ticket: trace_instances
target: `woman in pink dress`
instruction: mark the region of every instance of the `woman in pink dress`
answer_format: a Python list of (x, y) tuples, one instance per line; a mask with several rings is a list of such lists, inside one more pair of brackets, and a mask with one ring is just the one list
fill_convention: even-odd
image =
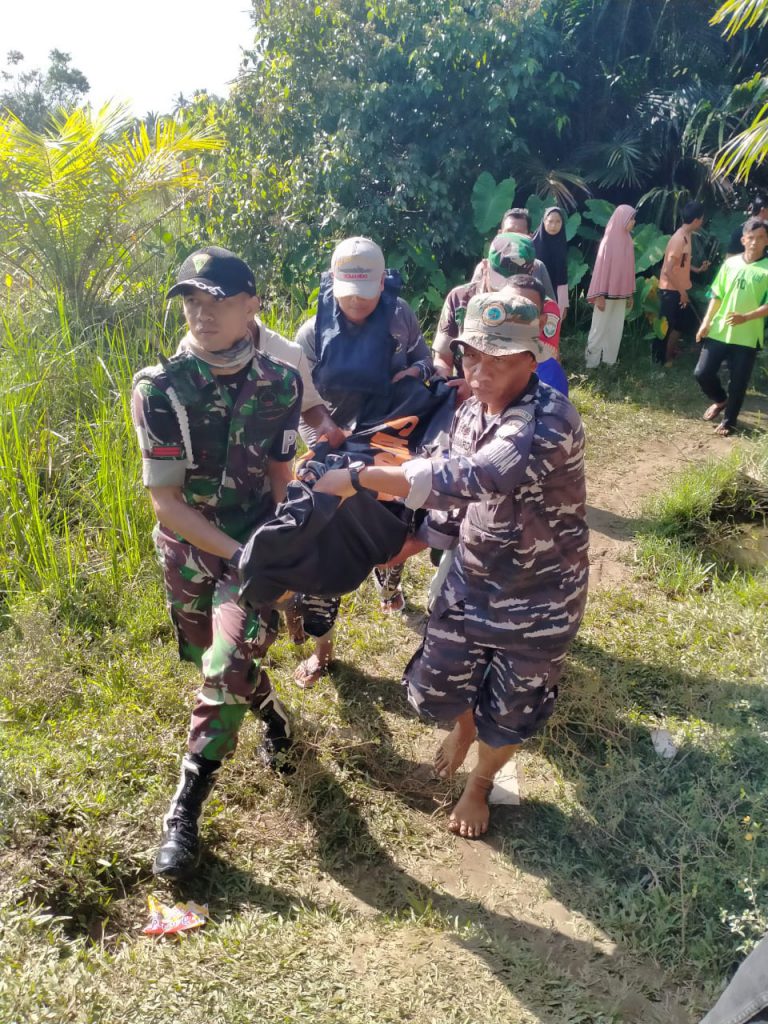
[(609, 366), (616, 362), (622, 337), (625, 315), (632, 307), (635, 285), (635, 257), (631, 232), (635, 225), (636, 209), (628, 205), (619, 205), (608, 220), (599, 248), (587, 296), (588, 300), (593, 306), (593, 315), (586, 348), (586, 369), (595, 368), (602, 362)]

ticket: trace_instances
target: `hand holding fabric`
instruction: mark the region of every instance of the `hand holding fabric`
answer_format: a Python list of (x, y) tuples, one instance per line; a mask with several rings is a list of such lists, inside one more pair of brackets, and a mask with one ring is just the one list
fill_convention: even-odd
[(313, 489), (317, 493), (324, 493), (334, 495), (339, 497), (343, 500), (352, 496), (355, 492), (348, 469), (330, 469), (318, 480)]
[(446, 386), (456, 389), (456, 405), (457, 407), (471, 396), (471, 389), (467, 381), (463, 378), (452, 378), (446, 381)]
[(412, 377), (421, 378), (421, 369), (417, 366), (412, 366), (397, 373), (392, 377), (391, 382), (396, 383), (407, 377)]

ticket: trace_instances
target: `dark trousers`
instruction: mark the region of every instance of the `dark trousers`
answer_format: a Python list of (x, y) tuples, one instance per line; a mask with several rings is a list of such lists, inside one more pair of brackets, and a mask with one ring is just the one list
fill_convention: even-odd
[[(753, 369), (758, 349), (734, 344), (728, 344), (712, 338), (705, 338), (702, 343), (702, 349), (694, 373), (695, 378), (705, 395), (714, 403), (725, 403), (722, 424), (731, 428), (735, 427)], [(727, 363), (730, 375), (729, 385), (727, 394), (720, 380), (719, 371), (723, 362)]]
[(684, 306), (680, 306), (680, 294), (677, 290), (659, 289), (660, 305), (660, 314), (667, 319), (668, 326), (665, 336), (660, 339), (655, 337), (652, 343), (652, 359), (654, 363), (663, 364), (670, 358), (674, 358), (675, 353), (668, 351), (668, 342), (670, 334), (674, 331), (683, 336), (694, 335), (698, 329), (699, 321), (690, 304)]

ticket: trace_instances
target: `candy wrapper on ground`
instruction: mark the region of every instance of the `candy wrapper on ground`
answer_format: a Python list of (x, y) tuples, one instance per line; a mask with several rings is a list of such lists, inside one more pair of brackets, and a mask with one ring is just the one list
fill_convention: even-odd
[(148, 900), (150, 919), (148, 923), (142, 930), (142, 934), (151, 936), (172, 935), (198, 928), (203, 926), (209, 918), (209, 913), (207, 905), (200, 905), (192, 901), (169, 906), (159, 901), (156, 897), (149, 895)]

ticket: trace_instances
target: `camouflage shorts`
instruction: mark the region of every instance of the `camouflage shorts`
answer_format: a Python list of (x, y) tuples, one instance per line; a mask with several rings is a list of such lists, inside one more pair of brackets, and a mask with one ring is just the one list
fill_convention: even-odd
[(203, 672), (203, 682), (192, 713), (189, 736), (189, 751), (213, 760), (220, 760), (234, 751), (240, 727), (252, 703), (258, 704), (271, 689), (267, 673), (259, 670), (260, 662), (276, 635), (276, 614), (265, 623), (259, 615), (246, 611), (237, 603), (238, 583), (235, 571), (227, 562), (179, 540), (161, 528), (155, 530), (155, 543), (163, 570), (168, 606), (177, 636), (180, 658), (194, 662)]
[[(322, 597), (300, 594), (297, 601), (297, 608), (302, 617), (305, 631), (309, 637), (318, 638), (325, 636), (334, 628), (338, 615), (341, 599), (336, 597)], [(384, 570), (374, 569), (372, 577), (377, 593), (382, 601), (393, 598), (401, 589), (401, 581), (404, 565), (397, 564)]]
[(463, 606), (458, 605), (447, 609), (439, 618), (433, 614), (428, 621), (423, 642), (406, 667), (403, 678), (409, 701), (420, 716), (442, 722), (452, 722), (469, 708), (473, 709), (479, 739), (493, 748), (520, 743), (542, 728), (554, 709), (566, 650), (551, 652), (531, 647), (504, 649), (481, 646), (466, 638)]

